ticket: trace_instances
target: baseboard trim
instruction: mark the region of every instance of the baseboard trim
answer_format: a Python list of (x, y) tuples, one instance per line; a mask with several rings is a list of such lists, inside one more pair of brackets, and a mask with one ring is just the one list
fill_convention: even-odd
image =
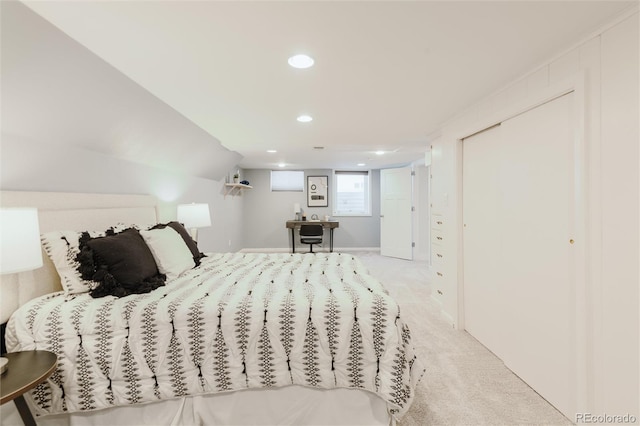
[[(288, 248), (243, 248), (237, 252), (244, 253), (290, 253), (292, 249)], [(355, 252), (380, 252), (380, 247), (334, 247), (334, 252), (348, 252), (346, 253)], [(314, 253), (329, 253), (328, 247), (327, 249), (318, 249), (314, 248)], [(303, 251), (297, 250), (296, 253), (308, 253), (308, 249)]]
[(431, 298), (437, 305), (440, 312), (444, 312), (443, 309), (443, 304), (441, 300), (434, 294), (433, 295), (432, 293)]
[(431, 297), (432, 301), (437, 305), (437, 308), (440, 314), (445, 320), (447, 322), (452, 325), (454, 329), (456, 328), (456, 324), (451, 315), (444, 309), (444, 305), (442, 300), (434, 294), (432, 294)]
[(452, 328), (456, 329), (457, 327), (457, 325), (452, 316), (447, 312), (443, 309), (440, 310), (441, 314), (452, 326)]

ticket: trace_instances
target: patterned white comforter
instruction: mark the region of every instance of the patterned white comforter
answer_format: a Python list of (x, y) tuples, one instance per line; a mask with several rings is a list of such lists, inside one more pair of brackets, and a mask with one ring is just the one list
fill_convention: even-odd
[(380, 283), (370, 276), (358, 258), (343, 254), (227, 254), (208, 254), (201, 265), (153, 292), (121, 298), (109, 297), (94, 299), (87, 294), (68, 296), (57, 293), (34, 299), (19, 309), (10, 319), (7, 329), (7, 347), (10, 352), (35, 349), (50, 350), (59, 356), (57, 369), (50, 379), (26, 395), (35, 405), (37, 415), (100, 409), (112, 406), (142, 403), (190, 395), (295, 384), (320, 388), (359, 388), (374, 392), (386, 401), (391, 414), (398, 419), (406, 412), (413, 397), (414, 387), (425, 370), (414, 355), (409, 329), (402, 321), (399, 308)]

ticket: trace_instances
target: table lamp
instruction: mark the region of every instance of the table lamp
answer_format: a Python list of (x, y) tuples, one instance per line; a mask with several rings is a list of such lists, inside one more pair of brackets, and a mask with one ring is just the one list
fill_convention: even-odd
[[(0, 213), (0, 275), (11, 274), (37, 269), (43, 265), (37, 208), (1, 208)], [(6, 371), (8, 362), (6, 358), (0, 357), (0, 372)]]
[(179, 222), (183, 223), (186, 228), (188, 228), (193, 240), (197, 242), (197, 230), (198, 228), (211, 226), (211, 218), (208, 204), (204, 203), (193, 203), (189, 204), (180, 204), (177, 208), (177, 217)]

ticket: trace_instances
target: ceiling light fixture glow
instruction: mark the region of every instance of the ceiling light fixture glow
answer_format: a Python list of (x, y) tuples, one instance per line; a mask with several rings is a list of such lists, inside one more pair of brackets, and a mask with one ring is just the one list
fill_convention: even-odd
[(314, 62), (313, 58), (309, 57), (308, 55), (302, 54), (291, 56), (288, 60), (289, 65), (295, 68), (304, 69), (308, 68), (313, 66)]
[(376, 151), (375, 154), (378, 155), (382, 155), (386, 152), (382, 151)]
[(265, 151), (268, 153), (277, 153), (277, 150), (270, 149), (270, 150)]
[(364, 163), (358, 163), (357, 166), (361, 167), (367, 165)]
[(297, 117), (297, 121), (300, 122), (305, 123), (310, 122), (314, 119), (311, 116), (307, 115), (301, 115)]
[(287, 165), (283, 163), (280, 163), (279, 162), (278, 167), (283, 168)]

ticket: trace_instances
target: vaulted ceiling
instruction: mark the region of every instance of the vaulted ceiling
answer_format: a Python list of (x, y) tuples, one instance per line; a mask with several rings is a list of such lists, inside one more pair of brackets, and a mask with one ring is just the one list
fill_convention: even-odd
[[(471, 2), (399, 1), (367, 2), (318, 1), (314, 2), (120, 1), (83, 2), (27, 1), (23, 3), (57, 27), (244, 158), (239, 165), (249, 168), (275, 168), (279, 162), (290, 168), (356, 168), (358, 163), (374, 168), (409, 162), (422, 157), (428, 142), (428, 135), (458, 112), (569, 48), (636, 2), (597, 1)], [(303, 52), (315, 58), (315, 65), (307, 69), (292, 69), (287, 63), (288, 56)], [(297, 123), (296, 116), (304, 113), (314, 117), (311, 123)]]

